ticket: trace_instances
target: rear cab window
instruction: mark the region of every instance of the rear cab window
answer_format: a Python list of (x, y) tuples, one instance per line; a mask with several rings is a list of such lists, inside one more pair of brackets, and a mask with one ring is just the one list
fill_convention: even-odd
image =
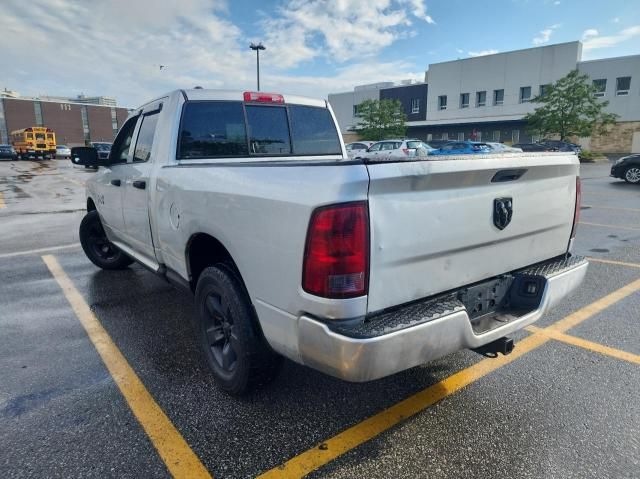
[(182, 114), (177, 157), (182, 160), (212, 158), (247, 158), (252, 157), (342, 155), (340, 140), (335, 124), (328, 108), (293, 104), (263, 104), (256, 102), (201, 100), (186, 102)]

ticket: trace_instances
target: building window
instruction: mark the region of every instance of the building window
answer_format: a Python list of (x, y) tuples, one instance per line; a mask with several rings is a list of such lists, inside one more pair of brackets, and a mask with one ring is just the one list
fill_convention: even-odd
[(420, 99), (418, 98), (411, 100), (411, 112), (412, 114), (416, 114), (420, 112)]
[(496, 142), (500, 142), (500, 133), (502, 133), (498, 130), (494, 130), (496, 131), (493, 131), (493, 141)]
[(550, 85), (549, 84), (539, 85), (539, 96), (542, 97), (546, 96), (549, 92)]
[(444, 140), (448, 140), (449, 138), (448, 133), (446, 132), (444, 133), (442, 133), (442, 135), (441, 139)]
[(434, 136), (430, 133), (428, 134), (427, 135), (427, 142), (432, 141), (433, 137)]
[(464, 132), (459, 132), (457, 136), (458, 141), (464, 141)]
[(470, 94), (468, 93), (464, 93), (460, 94), (460, 108), (468, 108), (469, 106), (469, 98)]
[(516, 144), (519, 143), (520, 130), (512, 130), (512, 144)]
[(110, 110), (111, 114), (112, 128), (114, 136), (115, 137), (117, 133), (118, 129), (117, 117), (117, 113), (115, 108), (111, 108)]
[(7, 129), (4, 108), (4, 101), (0, 97), (0, 143), (9, 143), (9, 135)]
[(85, 143), (89, 143), (91, 141), (90, 134), (88, 118), (88, 111), (86, 106), (82, 106), (81, 109), (81, 115), (83, 130), (84, 137)]
[(503, 105), (504, 101), (504, 89), (500, 89), (498, 90), (494, 90), (493, 93), (493, 105), (496, 106)]
[(447, 96), (445, 95), (443, 95), (438, 97), (438, 109), (441, 110), (446, 110), (447, 108)]
[(520, 94), (519, 99), (520, 103), (522, 103), (529, 102), (531, 98), (531, 87), (527, 86), (528, 87), (521, 87), (520, 90)]
[(42, 114), (41, 103), (38, 101), (33, 102), (34, 107), (36, 126), (40, 127), (44, 126)]
[(601, 97), (605, 96), (607, 80), (605, 79), (597, 79), (592, 81), (594, 92), (594, 96), (597, 97)]
[(476, 134), (476, 141), (482, 141), (482, 131), (477, 131)]
[(359, 115), (360, 113), (360, 104), (356, 104), (358, 105), (353, 105), (353, 116), (355, 117)]
[(616, 80), (616, 96), (622, 96), (627, 95), (629, 94), (631, 77), (618, 77)]
[(476, 92), (476, 107), (481, 107), (486, 105), (486, 91), (478, 91), (480, 92)]

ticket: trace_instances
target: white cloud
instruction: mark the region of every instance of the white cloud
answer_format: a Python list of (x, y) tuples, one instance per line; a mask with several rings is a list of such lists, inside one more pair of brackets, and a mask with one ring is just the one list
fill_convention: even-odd
[(602, 48), (611, 47), (634, 38), (640, 36), (640, 25), (636, 25), (622, 30), (613, 35), (605, 36), (601, 36), (597, 34), (584, 38), (583, 49), (587, 51)]
[(537, 36), (532, 39), (532, 43), (535, 45), (541, 45), (549, 42), (552, 35), (554, 31), (558, 29), (562, 24), (554, 24), (539, 32)]
[(599, 33), (597, 29), (588, 29), (583, 32), (582, 39), (584, 41), (589, 39), (590, 38), (595, 37), (599, 35)]
[(495, 54), (499, 52), (497, 49), (485, 49), (487, 50), (475, 51), (469, 51), (468, 54), (469, 56), (474, 57), (489, 55)]
[(417, 19), (434, 24), (432, 17), (426, 14), (426, 9), (423, 0), (288, 0), (278, 9), (276, 17), (265, 17), (262, 24), (266, 34), (265, 42), (273, 46), (271, 50), (275, 63), (284, 69), (294, 67), (302, 62), (323, 56), (333, 61), (341, 62), (373, 55), (399, 39), (411, 37), (413, 20)]
[[(229, 19), (226, 0), (183, 0), (179, 2), (152, 0), (113, 0), (109, 2), (84, 2), (80, 0), (9, 0), (0, 17), (0, 29), (3, 33), (0, 64), (12, 66), (1, 70), (2, 85), (25, 94), (74, 95), (79, 93), (115, 96), (120, 104), (132, 107), (169, 90), (200, 85), (206, 88), (250, 89), (255, 87), (255, 55), (247, 47), (251, 40), (263, 40), (268, 49), (261, 53), (261, 78), (264, 89), (325, 97), (328, 92), (349, 89), (358, 83), (423, 77), (424, 73), (408, 62), (378, 62), (371, 59), (381, 49), (410, 34), (412, 22), (432, 23), (422, 0), (328, 0), (320, 1), (286, 0), (281, 9), (263, 16), (264, 36), (254, 24), (244, 27), (252, 32), (249, 36)], [(319, 75), (291, 73), (286, 69), (323, 54), (334, 67)], [(349, 67), (341, 67), (350, 59)], [(157, 65), (168, 66), (161, 71)]]

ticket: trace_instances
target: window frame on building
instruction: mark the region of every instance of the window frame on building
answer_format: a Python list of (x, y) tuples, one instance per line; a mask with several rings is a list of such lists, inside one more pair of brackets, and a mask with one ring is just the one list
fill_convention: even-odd
[(45, 126), (44, 125), (42, 110), (41, 102), (39, 101), (34, 101), (33, 104), (34, 109), (35, 121), (36, 126), (41, 127)]
[[(527, 103), (531, 101), (531, 98), (532, 90), (531, 86), (523, 86), (525, 87), (520, 87), (519, 94), (519, 103)], [(527, 97), (524, 96), (525, 92), (529, 92)]]
[[(477, 91), (476, 94), (476, 107), (482, 107), (486, 106), (486, 91)], [(484, 98), (481, 102), (481, 95), (485, 96), (484, 97)]]
[(460, 107), (461, 109), (465, 108), (469, 108), (470, 98), (470, 93), (461, 93), (460, 96)]
[[(622, 77), (617, 77), (616, 80), (616, 96), (628, 96), (630, 92), (631, 88), (631, 76), (626, 76)], [(625, 79), (628, 83), (627, 88), (620, 88), (620, 81)]]
[[(494, 89), (493, 92), (493, 106), (500, 106), (504, 105), (504, 89)], [(500, 93), (502, 98), (498, 100), (498, 97)]]
[(420, 99), (418, 98), (414, 98), (412, 99), (411, 100), (411, 106), (410, 110), (411, 114), (416, 114), (420, 113)]
[[(606, 78), (602, 78), (600, 79), (593, 79), (592, 81), (592, 85), (595, 90), (594, 93), (594, 97), (602, 97), (606, 96), (607, 79)], [(601, 89), (600, 85), (602, 85)]]
[(438, 97), (438, 109), (439, 111), (446, 110), (447, 108), (447, 95), (441, 95), (439, 96)]
[(540, 85), (539, 86), (539, 97), (545, 97), (547, 94), (548, 96), (548, 88), (551, 87), (551, 84), (542, 84)]
[(91, 141), (91, 137), (90, 126), (88, 116), (88, 106), (84, 105), (80, 107), (81, 113), (81, 118), (83, 130), (83, 135), (85, 144), (89, 144)]

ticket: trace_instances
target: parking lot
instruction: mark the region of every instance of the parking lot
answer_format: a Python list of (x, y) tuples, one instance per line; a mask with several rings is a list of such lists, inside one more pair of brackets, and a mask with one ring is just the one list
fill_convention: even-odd
[(531, 328), (516, 335), (516, 349), (511, 355), (490, 360), (467, 350), (384, 379), (364, 384), (349, 384), (287, 361), (274, 384), (244, 399), (231, 398), (217, 390), (195, 340), (191, 298), (135, 264), (126, 271), (100, 271), (87, 260), (78, 243), (77, 228), (84, 213), (84, 182), (94, 173), (59, 160), (46, 162), (0, 162), (0, 469), (3, 477), (164, 477), (378, 477), (640, 477), (640, 188), (609, 177), (609, 163), (582, 165), (583, 205), (575, 252), (593, 259), (580, 291)]

